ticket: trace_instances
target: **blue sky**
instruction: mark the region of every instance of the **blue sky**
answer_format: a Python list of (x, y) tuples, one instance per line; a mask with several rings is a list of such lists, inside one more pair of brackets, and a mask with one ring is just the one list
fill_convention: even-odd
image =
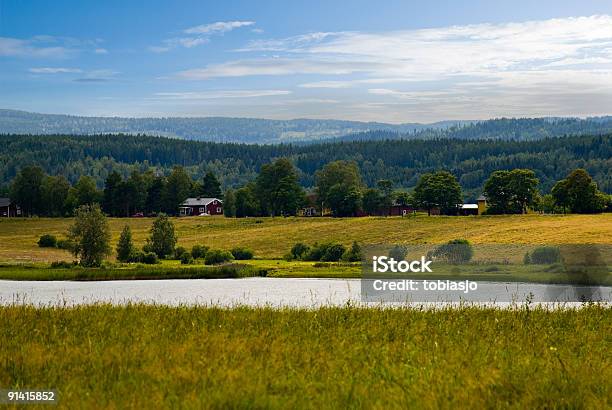
[(584, 116), (612, 114), (612, 1), (460, 1), (188, 1), (40, 1), (0, 0), (0, 107), (48, 113), (113, 116), (228, 116), (284, 119), (310, 117), (392, 122), (429, 122), (448, 119), (480, 119), (504, 116)]

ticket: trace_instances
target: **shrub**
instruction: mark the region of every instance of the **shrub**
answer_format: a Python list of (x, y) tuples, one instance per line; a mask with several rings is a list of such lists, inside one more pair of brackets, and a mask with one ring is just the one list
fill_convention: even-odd
[(56, 247), (57, 241), (56, 237), (52, 235), (48, 234), (45, 234), (40, 237), (38, 242), (38, 246), (42, 248), (49, 247)]
[(438, 258), (446, 261), (449, 263), (464, 263), (470, 261), (473, 255), (473, 249), (471, 244), (466, 239), (454, 239), (445, 244), (442, 245), (435, 249), (431, 254), (434, 258)]
[(229, 251), (221, 250), (210, 250), (206, 253), (205, 260), (205, 264), (208, 265), (219, 264), (224, 263), (230, 261), (234, 259), (233, 255)]
[(209, 247), (197, 244), (192, 247), (191, 254), (194, 259), (197, 259), (204, 258), (206, 254), (209, 249)]
[(236, 247), (231, 250), (231, 253), (236, 260), (247, 260), (252, 259), (254, 255), (253, 251), (247, 248)]
[(142, 251), (146, 253), (153, 252), (153, 246), (149, 243), (147, 243), (143, 246)]
[(153, 252), (148, 252), (143, 254), (141, 262), (147, 264), (155, 264), (159, 263), (157, 254)]
[(531, 264), (551, 264), (556, 263), (560, 261), (560, 253), (559, 248), (555, 247), (548, 246), (539, 247), (534, 249), (530, 256)]
[(59, 239), (58, 241), (57, 239), (56, 247), (59, 249), (66, 250), (70, 251), (72, 248), (72, 244), (69, 240), (65, 239)]
[(144, 258), (145, 252), (141, 251), (142, 250), (133, 249), (133, 250), (128, 261), (129, 262), (140, 263), (144, 263)]
[(355, 241), (352, 245), (350, 249), (345, 252), (342, 257), (342, 260), (346, 262), (354, 262), (361, 261), (362, 257), (362, 250), (360, 245)]
[(407, 251), (406, 247), (401, 245), (395, 245), (390, 250), (388, 255), (390, 259), (391, 258), (392, 258), (397, 261), (402, 261), (406, 257)]
[(308, 261), (321, 261), (321, 260), (327, 249), (331, 245), (328, 243), (324, 243), (320, 244), (316, 243), (304, 254), (303, 253), (302, 259)]
[(50, 267), (53, 269), (69, 269), (73, 267), (74, 265), (73, 263), (65, 261), (55, 261), (51, 263)]
[(180, 257), (181, 264), (189, 264), (193, 263), (193, 259), (192, 255), (188, 252), (184, 252)]
[(290, 251), (289, 255), (290, 259), (294, 259), (299, 260), (303, 258), (310, 250), (310, 247), (303, 243), (299, 242), (295, 244), (294, 244)]
[(523, 264), (528, 265), (532, 263), (530, 253), (528, 252), (526, 252), (523, 258)]
[(188, 253), (186, 249), (184, 247), (180, 246), (178, 247), (176, 247), (174, 251), (174, 259), (177, 260), (181, 260), (182, 262), (182, 255)]
[(326, 262), (335, 262), (340, 261), (343, 255), (346, 251), (346, 249), (343, 245), (338, 243), (334, 243), (327, 246), (327, 247), (320, 260)]

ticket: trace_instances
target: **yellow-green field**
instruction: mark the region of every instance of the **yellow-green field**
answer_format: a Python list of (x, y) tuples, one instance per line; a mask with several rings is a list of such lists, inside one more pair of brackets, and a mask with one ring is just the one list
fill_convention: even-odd
[(0, 307), (0, 385), (4, 388), (57, 389), (60, 408), (197, 408), (380, 408), (470, 408), (567, 408), (608, 409), (612, 407), (610, 348), (612, 325), (610, 310), (596, 305), (574, 310), (517, 309), (513, 310), (467, 308), (436, 310), (332, 308), (309, 310), (246, 308), (232, 309), (147, 306), (112, 307), (104, 305), (70, 308)]
[[(392, 217), (388, 218), (369, 217), (363, 218), (258, 218), (230, 219), (222, 217), (197, 217), (172, 219), (176, 225), (180, 245), (188, 248), (197, 243), (216, 248), (229, 249), (235, 246), (244, 246), (253, 249), (257, 258), (281, 258), (295, 242), (301, 241), (311, 244), (317, 241), (338, 241), (349, 246), (353, 240), (366, 244), (387, 243), (442, 243), (451, 239), (464, 238), (475, 244), (509, 243), (524, 244), (552, 244), (577, 243), (610, 244), (612, 240), (612, 214), (594, 215), (527, 215), (464, 217), (435, 217), (419, 216), (415, 218)], [(20, 219), (0, 219), (0, 262), (25, 263), (70, 260), (70, 256), (66, 251), (38, 247), (36, 243), (41, 234), (53, 234), (59, 237), (64, 235), (72, 219), (50, 219), (42, 218)], [(124, 225), (130, 224), (136, 245), (143, 246), (153, 219), (141, 218), (137, 219), (110, 219), (114, 246)]]

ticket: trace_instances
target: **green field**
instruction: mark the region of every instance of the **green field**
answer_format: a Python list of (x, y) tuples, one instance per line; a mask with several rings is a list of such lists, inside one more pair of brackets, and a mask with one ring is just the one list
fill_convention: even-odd
[(606, 408), (612, 407), (612, 369), (610, 358), (612, 319), (609, 309), (592, 305), (581, 309), (549, 311), (525, 307), (512, 310), (465, 308), (428, 311), (396, 309), (323, 308), (314, 310), (247, 308), (232, 309), (141, 306), (113, 307), (104, 305), (72, 308), (0, 307), (0, 385), (4, 388), (57, 388), (60, 408), (414, 408)]

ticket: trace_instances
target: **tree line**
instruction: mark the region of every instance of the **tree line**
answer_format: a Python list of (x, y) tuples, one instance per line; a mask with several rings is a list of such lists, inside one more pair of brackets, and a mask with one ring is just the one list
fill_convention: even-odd
[[(58, 216), (72, 215), (73, 211), (83, 205), (99, 204), (106, 214), (115, 217), (164, 213), (176, 216), (181, 203), (188, 197), (206, 197), (224, 199), (224, 214), (229, 217), (296, 215), (302, 207), (315, 207), (321, 212), (327, 209), (334, 216), (389, 215), (391, 205), (403, 205), (414, 209), (435, 210), (444, 215), (456, 215), (466, 196), (457, 177), (447, 170), (424, 173), (420, 176), (414, 189), (409, 191), (397, 186), (390, 179), (379, 179), (373, 186), (366, 183), (356, 162), (341, 160), (330, 162), (315, 172), (315, 187), (308, 191), (299, 183), (299, 169), (287, 158), (280, 158), (263, 166), (255, 178), (238, 189), (228, 189), (223, 193), (220, 181), (212, 171), (208, 171), (201, 180), (193, 180), (182, 166), (175, 166), (168, 177), (148, 171), (143, 173), (135, 171), (126, 179), (113, 170), (106, 179), (103, 190), (98, 190), (92, 177), (82, 176), (73, 187), (63, 176), (49, 176), (38, 166), (23, 167), (13, 181), (9, 190), (11, 199), (20, 206), (25, 215)], [(542, 195), (539, 189), (539, 181), (534, 170), (518, 168), (511, 170), (498, 170), (491, 173), (480, 190), (487, 198), (489, 214), (508, 214), (525, 213), (531, 210), (550, 212), (592, 213), (607, 210), (611, 207), (611, 196), (601, 191), (585, 169), (576, 169), (555, 184), (549, 194)]]

